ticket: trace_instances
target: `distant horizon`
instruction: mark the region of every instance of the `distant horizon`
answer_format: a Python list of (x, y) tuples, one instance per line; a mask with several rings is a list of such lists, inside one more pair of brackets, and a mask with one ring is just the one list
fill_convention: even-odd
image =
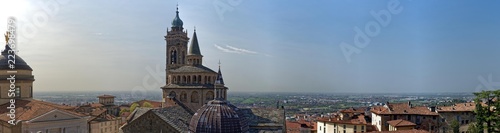
[[(260, 92), (254, 91), (256, 92), (250, 91), (233, 91), (229, 90), (228, 93), (253, 93), (268, 94), (279, 93), (283, 93), (296, 94), (294, 93), (301, 94), (409, 94), (407, 95), (416, 94), (434, 94), (438, 95), (445, 94), (472, 94), (476, 92), (264, 92), (258, 91)], [(34, 90), (34, 92), (49, 93), (53, 92), (70, 93), (103, 93), (101, 94), (116, 92), (124, 93), (125, 92), (130, 93), (133, 91), (119, 90), (99, 91), (93, 91), (91, 92), (87, 91), (83, 91), (75, 90), (77, 91), (65, 90), (61, 91), (57, 90), (49, 91), (42, 91)], [(154, 91), (146, 91), (149, 92), (156, 92)], [(162, 90), (158, 90), (159, 93)], [(163, 94), (159, 94), (157, 95), (161, 95)]]

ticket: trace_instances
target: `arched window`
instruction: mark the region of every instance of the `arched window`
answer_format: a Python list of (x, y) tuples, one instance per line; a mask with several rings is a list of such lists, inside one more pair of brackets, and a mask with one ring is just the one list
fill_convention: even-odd
[(198, 79), (197, 83), (201, 83), (201, 75), (198, 75)]
[(169, 94), (169, 96), (174, 97), (176, 96), (176, 93), (173, 91), (172, 90)]
[(213, 100), (214, 99), (214, 95), (213, 91), (208, 91), (206, 94), (206, 100)]
[(204, 84), (207, 84), (207, 76), (204, 76)]
[(189, 76), (187, 76), (187, 82), (188, 84), (191, 83), (191, 77)]
[(180, 76), (177, 76), (178, 82), (176, 83), (182, 83)]
[(177, 55), (177, 51), (176, 50), (172, 50), (171, 53), (171, 63), (169, 64), (177, 64), (177, 57), (178, 59)]
[(211, 81), (211, 77), (209, 75), (208, 77), (208, 84), (213, 83)]
[(180, 95), (180, 100), (183, 102), (187, 102), (187, 93), (184, 91), (182, 91)]
[(197, 77), (195, 76), (193, 76), (193, 83), (197, 83)]
[(174, 75), (172, 80), (174, 80), (170, 82), (175, 84), (176, 83), (177, 83), (176, 75), (175, 77)]
[(191, 94), (191, 102), (194, 103), (198, 103), (199, 101), (199, 95), (197, 91), (193, 91)]
[(186, 76), (183, 76), (183, 83), (187, 83), (187, 80)]

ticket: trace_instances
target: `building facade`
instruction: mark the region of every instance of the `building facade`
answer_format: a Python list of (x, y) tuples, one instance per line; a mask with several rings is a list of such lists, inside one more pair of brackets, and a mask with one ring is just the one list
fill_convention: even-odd
[(371, 111), (372, 115), (372, 120), (371, 124), (375, 126), (380, 131), (389, 131), (389, 125), (388, 121), (401, 119), (404, 120), (409, 121), (416, 124), (415, 129), (419, 129), (428, 131), (433, 133), (438, 132), (441, 125), (438, 114), (434, 109), (423, 106), (413, 106), (410, 101), (407, 103), (386, 103), (386, 105), (372, 107)]
[[(192, 39), (188, 50), (188, 45), (189, 39), (187, 30), (184, 30), (182, 21), (179, 16), (179, 12), (177, 9), (175, 18), (172, 22), (172, 26), (170, 30), (167, 29), (167, 35), (165, 36), (166, 44), (166, 85), (160, 88), (163, 90), (163, 99), (165, 100), (172, 97), (177, 99), (193, 111), (195, 111), (201, 107), (209, 101), (214, 99), (214, 83), (216, 79), (217, 73), (211, 69), (202, 65), (203, 57), (200, 50), (195, 29), (194, 31)], [(227, 87), (224, 87), (222, 94), (224, 101), (227, 96)]]
[(459, 131), (460, 133), (465, 132), (467, 132), (470, 123), (475, 122), (476, 118), (475, 117), (474, 111), (477, 103), (471, 102), (468, 103), (459, 103), (449, 106), (436, 107), (438, 108), (436, 110), (439, 114), (440, 118), (443, 125), (440, 129), (445, 133), (449, 133), (453, 132), (453, 130), (451, 126), (451, 124), (454, 120), (458, 122), (460, 126)]
[(365, 118), (364, 114), (360, 113), (356, 114), (352, 115), (354, 114), (348, 115), (351, 113), (341, 113), (341, 114), (332, 118), (319, 118), (317, 121), (317, 130), (315, 130), (319, 133), (363, 133), (367, 131), (367, 122)]

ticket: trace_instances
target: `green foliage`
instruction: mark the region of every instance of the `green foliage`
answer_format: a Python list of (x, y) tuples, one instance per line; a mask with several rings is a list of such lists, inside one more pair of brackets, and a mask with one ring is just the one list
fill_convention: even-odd
[(472, 133), (481, 133), (482, 131), (478, 128), (477, 123), (473, 122), (474, 123), (470, 123), (468, 128), (467, 132)]
[(148, 102), (144, 102), (142, 106), (142, 107), (146, 107), (151, 108), (154, 106), (152, 104)]
[(457, 120), (453, 120), (451, 123), (451, 125), (450, 125), (453, 130), (453, 133), (459, 133), (460, 124), (459, 124)]
[[(495, 127), (494, 125), (500, 125), (500, 111), (497, 111), (497, 109), (500, 109), (500, 90), (495, 90), (493, 91), (484, 91), (475, 93), (473, 94), (477, 97), (473, 100), (476, 104), (477, 102), (475, 111), (476, 115), (476, 119), (477, 123), (476, 126), (479, 130), (481, 133), (485, 128), (489, 132), (500, 132), (499, 127)], [(487, 105), (484, 105), (479, 103), (483, 103)], [(486, 125), (486, 127), (483, 126)]]
[(134, 103), (130, 106), (130, 111), (134, 111), (139, 105), (140, 104)]
[(130, 110), (128, 109), (122, 109), (124, 110), (120, 110), (120, 116), (123, 115), (124, 112), (130, 112)]

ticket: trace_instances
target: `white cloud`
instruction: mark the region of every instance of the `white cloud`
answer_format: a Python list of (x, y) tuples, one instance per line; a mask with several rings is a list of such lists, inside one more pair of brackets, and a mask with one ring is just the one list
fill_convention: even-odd
[(243, 54), (247, 54), (262, 55), (270, 57), (271, 55), (258, 52), (245, 49), (234, 47), (235, 46), (226, 45), (226, 48), (220, 46), (216, 44), (214, 44), (215, 47), (220, 50), (227, 53), (232, 53)]
[(236, 53), (240, 54), (242, 53), (237, 51), (224, 48), (216, 44), (213, 45), (218, 49), (224, 51), (222, 52), (232, 53)]
[(234, 47), (232, 46), (226, 45), (226, 47), (238, 52), (252, 54), (258, 54), (258, 52), (248, 50)]

